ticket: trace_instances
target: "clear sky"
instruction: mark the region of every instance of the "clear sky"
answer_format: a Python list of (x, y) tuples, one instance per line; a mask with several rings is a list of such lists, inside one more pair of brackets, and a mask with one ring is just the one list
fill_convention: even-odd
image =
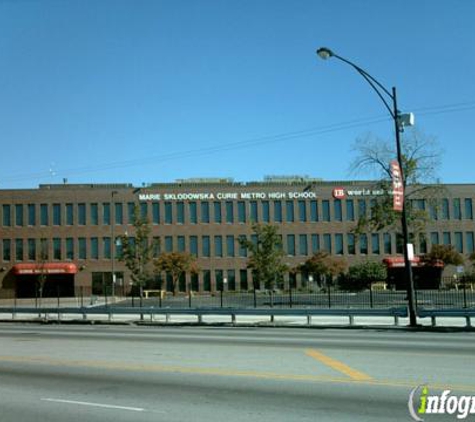
[(397, 86), (400, 110), (415, 112), (417, 129), (427, 135), (436, 137), (443, 151), (440, 178), (447, 183), (475, 183), (475, 25), (475, 1), (463, 0), (213, 0), (0, 0), (0, 188), (30, 188), (42, 183), (102, 183), (117, 182), (140, 184), (194, 177), (230, 177), (238, 181), (260, 180), (266, 175), (308, 175), (329, 180), (345, 180), (357, 177), (349, 173), (355, 139), (369, 134), (394, 139), (390, 117), (370, 86), (351, 67), (335, 60), (322, 61), (314, 54), (317, 48), (324, 45), (361, 66), (387, 87)]

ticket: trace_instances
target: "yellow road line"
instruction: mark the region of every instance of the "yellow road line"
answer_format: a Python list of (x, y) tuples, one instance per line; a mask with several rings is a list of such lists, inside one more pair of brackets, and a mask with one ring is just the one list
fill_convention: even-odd
[[(300, 374), (288, 374), (247, 370), (240, 370), (221, 368), (173, 366), (152, 364), (136, 364), (128, 362), (115, 361), (85, 360), (69, 360), (38, 356), (0, 356), (0, 362), (5, 362), (29, 364), (35, 364), (55, 366), (87, 368), (95, 368), (109, 370), (139, 372), (154, 373), (177, 373), (195, 375), (241, 377), (286, 381), (347, 384), (411, 389), (418, 385), (427, 384), (427, 380), (394, 380), (356, 379), (318, 375)], [(453, 391), (461, 391), (467, 393), (475, 393), (475, 385), (440, 384), (430, 383), (431, 388), (438, 390), (444, 390), (449, 389)]]
[(353, 380), (362, 381), (371, 380), (372, 377), (364, 373), (354, 369), (345, 364), (326, 355), (316, 350), (312, 349), (306, 350), (306, 355), (311, 357), (330, 367), (335, 370), (340, 372), (348, 376)]

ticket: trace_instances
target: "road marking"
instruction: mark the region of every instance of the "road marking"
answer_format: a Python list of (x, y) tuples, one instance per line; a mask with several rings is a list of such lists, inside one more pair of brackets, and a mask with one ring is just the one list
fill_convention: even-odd
[(335, 370), (340, 372), (350, 377), (351, 379), (359, 381), (364, 381), (371, 380), (372, 377), (364, 373), (354, 369), (341, 362), (330, 357), (316, 350), (312, 349), (306, 350), (306, 355), (311, 357), (330, 367)]
[(58, 403), (72, 404), (86, 406), (103, 408), (125, 410), (129, 411), (142, 412), (146, 410), (142, 408), (120, 406), (112, 405), (97, 403), (77, 401), (60, 399), (48, 398), (42, 398), (41, 401), (55, 402)]
[[(245, 377), (261, 379), (302, 382), (331, 383), (361, 385), (410, 389), (417, 385), (427, 383), (426, 379), (403, 380), (385, 379), (376, 380), (372, 379), (357, 380), (344, 377), (339, 378), (330, 376), (303, 374), (288, 374), (254, 371), (247, 371), (228, 369), (199, 367), (170, 366), (151, 364), (133, 364), (126, 362), (96, 361), (53, 359), (48, 357), (34, 356), (36, 357), (6, 356), (0, 356), (0, 362), (28, 363), (32, 364), (60, 366), (72, 368), (74, 367), (85, 368), (99, 368), (107, 370), (137, 372), (177, 373), (195, 375), (238, 377)], [(475, 385), (467, 385), (431, 382), (430, 386), (435, 389), (445, 390), (449, 389), (453, 391), (472, 392), (475, 394)]]

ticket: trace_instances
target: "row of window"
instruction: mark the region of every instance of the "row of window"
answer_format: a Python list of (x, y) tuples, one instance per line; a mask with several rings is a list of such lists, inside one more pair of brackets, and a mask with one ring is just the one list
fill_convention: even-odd
[[(325, 250), (336, 255), (357, 255), (403, 253), (403, 244), (401, 236), (390, 233), (377, 233), (356, 235), (352, 233), (342, 234), (288, 234), (282, 239), (283, 247), (288, 256), (306, 256), (311, 255), (321, 250)], [(44, 260), (50, 259), (57, 260), (111, 259), (112, 253), (111, 237), (80, 237), (76, 238), (33, 239), (2, 239), (2, 253), (3, 261)], [(204, 258), (239, 257), (246, 258), (247, 251), (238, 240), (246, 236), (222, 235), (208, 236), (167, 236), (154, 238), (154, 257), (158, 256), (161, 250), (168, 252), (176, 251), (181, 252), (189, 251), (193, 255)], [(424, 235), (412, 240), (415, 244), (417, 253), (428, 253), (428, 240), (432, 244), (442, 244), (453, 245), (459, 253), (474, 253), (474, 232), (431, 232), (428, 239)], [(117, 240), (115, 247), (114, 257), (121, 257), (122, 247)], [(251, 235), (251, 241), (257, 242), (256, 235)]]
[[(176, 224), (221, 223), (271, 222), (280, 223), (284, 222), (353, 221), (367, 214), (372, 208), (376, 199), (367, 199), (325, 200), (254, 201), (176, 202), (129, 203), (107, 203), (28, 204), (2, 204), (2, 223), (4, 227), (17, 226), (27, 226), (96, 225), (110, 225), (112, 220), (115, 224), (132, 224), (137, 206), (142, 217), (146, 217), (154, 224)], [(427, 210), (432, 220), (473, 219), (472, 198), (456, 198), (450, 200), (445, 198), (437, 205), (422, 199), (412, 201), (411, 205), (417, 209)]]

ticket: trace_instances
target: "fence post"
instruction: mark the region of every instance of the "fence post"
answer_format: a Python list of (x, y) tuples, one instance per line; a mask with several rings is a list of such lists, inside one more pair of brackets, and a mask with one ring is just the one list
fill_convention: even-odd
[(81, 308), (85, 307), (84, 306), (83, 295), (83, 286), (80, 286), (80, 296)]
[(330, 285), (326, 286), (328, 287), (328, 308), (331, 308), (331, 296)]
[(257, 308), (257, 300), (256, 293), (256, 289), (255, 286), (253, 292), (254, 308)]
[(372, 284), (370, 284), (370, 308), (373, 308), (373, 295)]
[(289, 287), (289, 305), (291, 309), (293, 304), (292, 299), (292, 289), (293, 288)]
[[(190, 309), (192, 306), (192, 298), (191, 283), (189, 286), (188, 303)], [(160, 302), (160, 308), (161, 306), (161, 300)]]

